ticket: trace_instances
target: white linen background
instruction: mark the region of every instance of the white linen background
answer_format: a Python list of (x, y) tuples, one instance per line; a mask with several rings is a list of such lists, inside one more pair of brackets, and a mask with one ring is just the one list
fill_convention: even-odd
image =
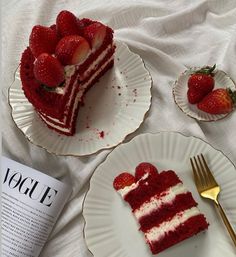
[(2, 0), (2, 71), (3, 75), (2, 86), (2, 150), (4, 155), (22, 163), (44, 172), (58, 179), (72, 183), (73, 193), (69, 202), (66, 206), (40, 256), (44, 257), (49, 256), (73, 256), (84, 257), (91, 256), (86, 246), (83, 236), (84, 221), (82, 215), (82, 203), (89, 184), (89, 180), (94, 170), (106, 157), (110, 150), (105, 150), (87, 157), (64, 157), (48, 154), (45, 150), (31, 144), (17, 128), (11, 118), (8, 102), (8, 89), (13, 80), (14, 73), (19, 63), (21, 53), (28, 44), (28, 38), (32, 28), (35, 24), (51, 25), (60, 11), (66, 9), (81, 17), (87, 17), (100, 20), (114, 28), (116, 38), (128, 44), (131, 50), (141, 56), (151, 74), (153, 80), (151, 108), (139, 129), (127, 137), (126, 141), (141, 133), (165, 131), (178, 131), (186, 135), (194, 135), (206, 141), (227, 155), (236, 166), (236, 111), (225, 119), (215, 122), (198, 122), (182, 113), (174, 103), (172, 95), (172, 86), (178, 75), (188, 67), (193, 66), (212, 65), (216, 63), (218, 68), (225, 70), (236, 82), (236, 0), (191, 0), (149, 0), (145, 1), (123, 0), (84, 0), (78, 1), (54, 0)]

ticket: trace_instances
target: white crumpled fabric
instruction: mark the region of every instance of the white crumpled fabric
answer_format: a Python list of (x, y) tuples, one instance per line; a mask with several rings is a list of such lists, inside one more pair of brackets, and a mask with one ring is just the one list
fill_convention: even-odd
[(22, 163), (44, 172), (60, 180), (72, 183), (73, 193), (40, 256), (45, 257), (55, 256), (60, 257), (71, 256), (84, 257), (91, 256), (84, 239), (83, 234), (84, 221), (82, 215), (82, 204), (89, 184), (89, 180), (94, 170), (105, 158), (111, 150), (106, 150), (88, 157), (62, 157), (49, 154), (44, 150), (28, 142), (24, 135), (15, 125), (11, 117), (8, 102), (8, 89), (13, 80), (14, 73), (19, 63), (21, 53), (28, 44), (28, 38), (32, 28), (35, 24), (49, 25), (53, 23), (57, 15), (61, 10), (66, 9), (71, 11), (78, 16), (100, 20), (115, 29), (115, 38), (128, 44), (131, 50), (141, 56), (153, 79), (152, 96), (152, 104), (149, 112), (139, 129), (128, 137), (126, 141), (140, 133), (166, 131), (178, 131), (186, 135), (193, 135), (199, 137), (225, 153), (234, 164), (236, 164), (236, 111), (225, 119), (215, 122), (198, 122), (182, 113), (173, 101), (172, 92), (172, 86), (178, 75), (188, 67), (195, 66), (212, 65), (216, 63), (218, 68), (224, 70), (236, 81), (236, 0), (197, 0), (193, 1), (185, 0), (149, 0), (143, 1), (127, 0), (82, 0), (78, 1), (52, 0), (2, 0), (2, 71), (3, 75), (2, 86), (2, 150), (4, 155)]

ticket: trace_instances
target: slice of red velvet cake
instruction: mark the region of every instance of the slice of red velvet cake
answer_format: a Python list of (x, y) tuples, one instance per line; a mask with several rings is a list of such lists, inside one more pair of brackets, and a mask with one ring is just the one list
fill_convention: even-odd
[(76, 130), (76, 120), (80, 104), (83, 100), (84, 95), (114, 63), (114, 59), (115, 45), (113, 41), (113, 30), (109, 27), (99, 22), (85, 18), (81, 19), (76, 18), (70, 11), (62, 11), (57, 16), (56, 23), (49, 27), (38, 25), (34, 26), (29, 38), (29, 45), (22, 54), (20, 68), (20, 75), (22, 83), (22, 87), (26, 97), (30, 101), (41, 118), (45, 122), (48, 127), (53, 129), (60, 133), (67, 135), (73, 135)]
[(149, 244), (150, 249), (153, 254), (156, 254), (175, 244), (196, 234), (208, 228), (208, 224), (203, 214), (201, 214), (191, 193), (186, 189), (181, 181), (174, 171), (170, 170), (158, 173), (156, 167), (149, 163), (141, 163), (136, 167), (135, 176), (126, 172), (122, 173), (115, 178), (113, 184), (114, 188), (131, 207), (133, 213), (140, 225), (140, 230), (144, 233), (146, 242)]

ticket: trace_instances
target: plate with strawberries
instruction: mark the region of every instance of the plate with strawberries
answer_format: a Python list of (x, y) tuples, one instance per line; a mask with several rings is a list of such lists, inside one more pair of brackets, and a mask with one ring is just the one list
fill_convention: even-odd
[(216, 68), (216, 64), (212, 66), (194, 67), (182, 72), (174, 84), (173, 90), (173, 94), (174, 100), (178, 107), (187, 115), (198, 120), (203, 121), (214, 121), (225, 118), (227, 116), (233, 111), (236, 103), (236, 86), (234, 82), (230, 76), (225, 72)]

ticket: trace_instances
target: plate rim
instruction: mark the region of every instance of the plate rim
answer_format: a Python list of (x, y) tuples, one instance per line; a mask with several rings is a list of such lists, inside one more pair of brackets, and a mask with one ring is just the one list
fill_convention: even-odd
[[(176, 94), (175, 90), (178, 83), (178, 81), (181, 75), (185, 75), (186, 73), (190, 71), (194, 71), (199, 69), (203, 67), (198, 66), (194, 66), (189, 68), (188, 68), (182, 72), (181, 72), (177, 78), (174, 82), (172, 88), (172, 95), (175, 103), (182, 112), (189, 117), (198, 121), (205, 122), (213, 122), (221, 120), (231, 115), (232, 115), (233, 111), (229, 112), (231, 113), (223, 114), (223, 116), (217, 118), (216, 115), (212, 114), (209, 115), (213, 118), (207, 120), (200, 117), (195, 117), (185, 111), (179, 104), (176, 99)], [(229, 74), (227, 74), (224, 70), (218, 69), (215, 71), (218, 72), (218, 71), (224, 73), (225, 77), (226, 77), (231, 80), (234, 85), (234, 86), (236, 90), (236, 83)], [(205, 67), (207, 66), (202, 66)]]
[(157, 136), (163, 133), (168, 134), (172, 134), (179, 135), (185, 138), (193, 138), (202, 142), (208, 145), (214, 149), (214, 150), (219, 152), (231, 163), (235, 170), (236, 170), (236, 166), (230, 158), (221, 150), (217, 148), (210, 143), (203, 139), (197, 136), (193, 135), (188, 135), (182, 132), (178, 131), (166, 130), (162, 130), (164, 131), (152, 132), (148, 132), (142, 133), (132, 138), (128, 141), (123, 143), (116, 147), (109, 153), (108, 154), (101, 163), (97, 165), (97, 166), (92, 173), (89, 182), (88, 188), (85, 193), (82, 204), (82, 215), (84, 222), (83, 230), (82, 232), (84, 241), (88, 251), (95, 257), (95, 253), (92, 252), (89, 247), (88, 243), (86, 239), (85, 231), (86, 229), (87, 223), (84, 212), (85, 208), (85, 202), (87, 197), (91, 190), (92, 183), (91, 183), (94, 176), (97, 170), (102, 167), (112, 153), (120, 147), (133, 142), (137, 138), (143, 136)]
[[(126, 138), (136, 132), (144, 122), (151, 108), (152, 102), (152, 95), (153, 79), (149, 70), (147, 67), (145, 62), (141, 56), (131, 50), (130, 49), (129, 45), (127, 44), (123, 41), (116, 39), (114, 39), (116, 45), (116, 43), (120, 44), (125, 47), (131, 53), (140, 59), (142, 67), (145, 70), (150, 81), (149, 92), (150, 90), (149, 104), (147, 109), (144, 113), (141, 121), (141, 119), (140, 118), (140, 123), (130, 132), (129, 133), (124, 135), (119, 141), (119, 142), (109, 146), (105, 146), (92, 152), (88, 153), (75, 154), (69, 153), (59, 153), (52, 151), (48, 150), (46, 147), (36, 143), (23, 132), (23, 131), (17, 124), (13, 117), (13, 113), (14, 109), (12, 105), (11, 104), (10, 96), (12, 87), (16, 81), (16, 75), (20, 68), (20, 64), (18, 65), (13, 74), (13, 80), (9, 87), (8, 88), (8, 104), (10, 107), (10, 116), (18, 130), (22, 131), (21, 132), (28, 142), (42, 149), (47, 150), (45, 151), (56, 156), (61, 156), (82, 157), (88, 157), (92, 155), (96, 154), (105, 150), (113, 149), (124, 142)], [(31, 104), (33, 108), (34, 108), (32, 104), (29, 102), (27, 102)], [(24, 92), (22, 89), (22, 93), (24, 94)]]

